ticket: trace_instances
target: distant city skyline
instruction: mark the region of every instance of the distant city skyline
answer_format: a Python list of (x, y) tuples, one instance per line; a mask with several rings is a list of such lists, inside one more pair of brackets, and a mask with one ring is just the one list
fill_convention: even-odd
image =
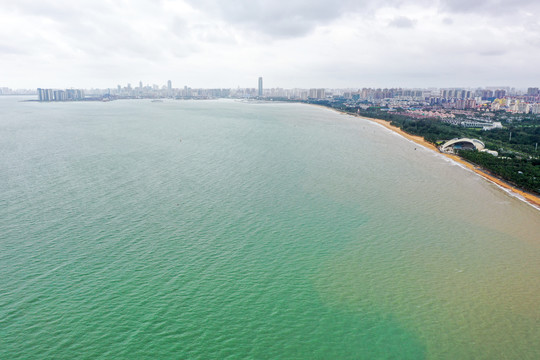
[[(485, 86), (481, 85), (475, 86), (385, 86), (360, 86), (338, 87), (325, 86), (313, 87), (306, 87), (298, 86), (286, 87), (277, 85), (270, 87), (263, 87), (262, 82), (263, 78), (259, 76), (256, 80), (255, 86), (253, 83), (246, 86), (219, 86), (209, 87), (185, 85), (173, 86), (171, 80), (161, 83), (153, 82), (145, 83), (142, 81), (134, 81), (123, 84), (118, 84), (115, 86), (93, 87), (95, 86), (88, 87), (82, 86), (78, 87), (72, 86), (68, 87), (64, 85), (46, 87), (42, 86), (36, 88), (19, 86), (6, 86), (0, 83), (0, 95), (19, 91), (23, 92), (32, 91), (36, 92), (40, 88), (48, 88), (57, 90), (72, 89), (98, 90), (117, 89), (124, 87), (142, 88), (165, 89), (171, 90), (180, 89), (187, 87), (195, 89), (255, 89), (259, 96), (259, 88), (263, 91), (267, 89), (298, 89), (313, 90), (322, 89), (345, 90), (378, 89), (416, 89), (421, 90), (466, 89), (471, 90), (486, 89), (497, 90), (502, 89), (511, 90), (521, 93), (526, 93), (528, 89), (540, 87), (540, 83), (528, 84), (521, 86), (502, 85), (496, 86)], [(136, 83), (135, 87), (131, 83)]]
[(123, 4), (100, 0), (82, 3), (62, 0), (24, 1), (0, 0), (2, 31), (0, 35), (0, 87), (21, 88), (104, 88), (117, 84), (153, 84), (159, 79), (160, 86), (170, 80), (178, 87), (217, 88), (256, 87), (256, 79), (263, 75), (266, 87), (339, 88), (374, 87), (388, 88), (509, 86), (523, 89), (540, 84), (540, 73), (537, 69), (540, 58), (540, 2), (533, 0), (519, 0), (509, 3), (498, 0), (477, 0), (473, 2), (449, 0), (412, 0), (405, 3), (391, 0), (337, 0), (331, 3), (321, 0), (265, 1), (235, 0), (228, 2), (213, 0), (165, 0), (157, 2), (142, 0), (130, 1), (128, 10)]
[(251, 95), (261, 97), (278, 92), (285, 91), (289, 93), (292, 91), (305, 91), (311, 98), (324, 98), (325, 91), (330, 90), (329, 94), (341, 94), (347, 92), (358, 92), (368, 90), (387, 92), (387, 91), (394, 92), (397, 90), (412, 91), (419, 91), (424, 94), (430, 94), (439, 93), (442, 97), (446, 98), (446, 94), (457, 94), (453, 97), (469, 98), (473, 92), (490, 92), (496, 97), (503, 97), (506, 95), (523, 95), (540, 96), (539, 87), (530, 87), (518, 88), (507, 86), (452, 87), (416, 87), (412, 88), (402, 87), (392, 87), (388, 88), (378, 87), (361, 87), (339, 88), (324, 87), (320, 88), (305, 88), (299, 87), (287, 88), (281, 87), (263, 88), (263, 77), (257, 78), (257, 87), (252, 86), (231, 88), (226, 87), (204, 88), (191, 87), (186, 85), (178, 87), (172, 87), (172, 80), (167, 80), (167, 83), (162, 85), (154, 84), (144, 84), (141, 80), (135, 88), (129, 83), (124, 85), (118, 84), (112, 87), (98, 88), (76, 88), (72, 87), (68, 88), (63, 87), (30, 89), (18, 88), (0, 87), (0, 95), (31, 94), (35, 94), (40, 95), (40, 90), (61, 91), (67, 91), (74, 90), (89, 91), (90, 94), (118, 94), (127, 91), (141, 91), (164, 92), (160, 95), (172, 96), (179, 90), (207, 90), (211, 91), (218, 90), (226, 90), (234, 92), (240, 90), (251, 90)]

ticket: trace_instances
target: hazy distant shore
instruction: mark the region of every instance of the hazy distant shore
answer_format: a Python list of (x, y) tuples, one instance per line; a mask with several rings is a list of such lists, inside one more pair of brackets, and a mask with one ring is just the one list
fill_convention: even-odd
[(460, 156), (440, 152), (436, 146), (426, 141), (423, 137), (412, 135), (393, 125), (389, 122), (381, 119), (371, 118), (345, 112), (332, 108), (321, 105), (311, 104), (317, 106), (344, 114), (358, 117), (370, 121), (374, 122), (420, 145), (426, 148), (445, 156), (462, 165), (479, 175), (483, 178), (497, 185), (515, 197), (521, 198), (539, 210), (540, 210), (540, 197), (520, 189), (497, 177), (488, 173), (485, 169), (479, 167), (464, 160)]

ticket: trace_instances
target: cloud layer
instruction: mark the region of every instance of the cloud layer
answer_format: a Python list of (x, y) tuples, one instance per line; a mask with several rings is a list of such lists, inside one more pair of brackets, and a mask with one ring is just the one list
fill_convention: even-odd
[(540, 75), (536, 69), (540, 59), (540, 2), (533, 0), (517, 0), (511, 3), (500, 0), (421, 0), (411, 1), (339, 0), (332, 2), (317, 0), (264, 1), (260, 0), (191, 0), (129, 1), (95, 0), (91, 2), (10, 0), (0, 0), (2, 31), (0, 35), (0, 86), (19, 87), (113, 87), (117, 84), (135, 83), (164, 84), (170, 78), (175, 86), (214, 87), (256, 86), (257, 76), (265, 76), (265, 85), (279, 87), (353, 87), (376, 86), (384, 87), (473, 86), (506, 85), (523, 87), (540, 85)]

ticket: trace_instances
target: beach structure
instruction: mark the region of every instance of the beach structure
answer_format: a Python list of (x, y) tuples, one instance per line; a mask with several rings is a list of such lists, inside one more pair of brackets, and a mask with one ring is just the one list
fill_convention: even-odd
[(439, 147), (439, 151), (446, 153), (455, 154), (459, 150), (476, 150), (482, 152), (486, 152), (498, 157), (498, 153), (495, 151), (489, 150), (485, 148), (485, 144), (481, 141), (477, 139), (463, 138), (455, 138), (445, 143)]
[(443, 144), (440, 148), (441, 152), (453, 153), (457, 150), (474, 150), (481, 151), (485, 149), (485, 144), (479, 140), (475, 139), (463, 138), (455, 138)]

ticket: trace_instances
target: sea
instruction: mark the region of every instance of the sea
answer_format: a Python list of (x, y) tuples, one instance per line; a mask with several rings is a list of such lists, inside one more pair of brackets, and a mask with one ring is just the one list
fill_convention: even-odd
[(540, 210), (459, 165), (368, 120), (305, 104), (214, 100), (167, 100), (158, 103), (147, 100), (122, 100), (107, 102), (31, 102), (28, 97), (0, 96), (0, 359), (540, 359)]

